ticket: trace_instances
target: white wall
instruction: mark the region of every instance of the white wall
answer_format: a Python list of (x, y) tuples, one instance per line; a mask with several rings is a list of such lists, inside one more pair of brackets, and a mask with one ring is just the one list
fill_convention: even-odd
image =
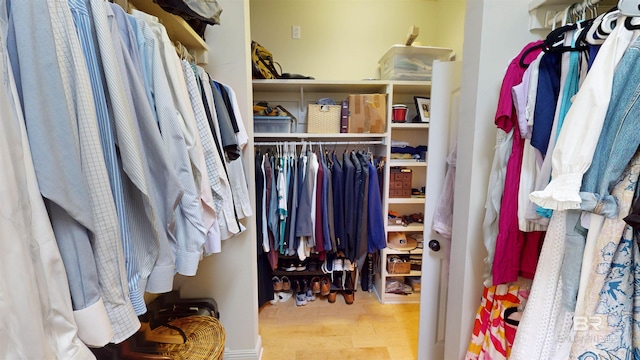
[[(248, 229), (235, 238), (224, 241), (222, 245), (222, 252), (206, 258), (201, 262), (196, 277), (176, 276), (175, 287), (179, 288), (183, 297), (212, 297), (217, 301), (221, 315), (220, 319), (226, 331), (226, 344), (225, 359), (239, 359), (256, 360), (260, 357), (261, 343), (258, 331), (256, 236), (255, 219), (252, 217), (242, 221)], [(245, 123), (252, 123), (252, 100), (249, 47), (249, 0), (217, 0), (223, 8), (222, 24), (218, 26), (208, 27), (205, 37), (210, 50), (208, 64), (205, 68), (216, 80), (228, 84), (235, 90)], [(251, 141), (244, 153), (245, 169), (253, 170), (252, 126), (246, 126)], [(249, 184), (255, 183), (253, 171), (247, 171)], [(250, 186), (251, 199), (255, 198), (254, 186)]]
[(482, 294), (482, 275), (484, 267), (483, 259), (486, 255), (482, 237), (482, 226), (488, 179), (493, 156), (496, 130), (494, 119), (499, 91), (506, 68), (511, 59), (529, 42), (537, 38), (528, 31), (528, 8), (530, 0), (480, 0), (469, 2), (466, 11), (463, 75), (461, 100), (462, 104), (458, 140), (458, 150), (451, 257), (450, 282), (449, 287), (445, 355), (445, 359), (463, 359), (470, 339), (474, 319)]
[[(251, 37), (269, 50), (285, 72), (309, 75), (321, 80), (357, 80), (379, 77), (378, 62), (391, 45), (403, 42), (411, 25), (419, 26), (420, 33), (417, 40), (421, 45), (446, 47), (454, 49), (460, 60), (462, 52), (464, 13), (465, 0), (267, 0), (251, 0)], [(291, 39), (291, 25), (301, 25), (301, 39)]]

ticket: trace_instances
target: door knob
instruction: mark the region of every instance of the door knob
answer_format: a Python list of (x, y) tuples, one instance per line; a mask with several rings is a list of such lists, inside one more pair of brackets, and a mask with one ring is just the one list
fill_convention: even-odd
[(429, 241), (428, 246), (432, 251), (437, 252), (439, 251), (441, 247), (439, 241), (433, 239)]

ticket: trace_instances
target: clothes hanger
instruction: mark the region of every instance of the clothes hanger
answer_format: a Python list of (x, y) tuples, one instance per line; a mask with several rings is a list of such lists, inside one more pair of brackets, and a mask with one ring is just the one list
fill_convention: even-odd
[(617, 6), (618, 10), (619, 9), (621, 14), (627, 16), (631, 17), (635, 17), (640, 16), (640, 1), (638, 0), (619, 0)]

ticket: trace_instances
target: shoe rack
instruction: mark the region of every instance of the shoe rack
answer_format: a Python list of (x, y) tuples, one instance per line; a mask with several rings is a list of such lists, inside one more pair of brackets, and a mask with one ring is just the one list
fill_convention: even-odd
[[(326, 297), (327, 301), (331, 303), (335, 302), (336, 297), (339, 292), (345, 297), (345, 301), (349, 304), (354, 302), (357, 280), (357, 271), (354, 265), (347, 260), (345, 265), (344, 259), (335, 259), (332, 264), (331, 269), (327, 269), (326, 263), (319, 260), (317, 256), (312, 256), (301, 262), (297, 256), (289, 256), (279, 255), (279, 268), (272, 271), (274, 288), (277, 297), (282, 295), (277, 292), (290, 292), (291, 296), (298, 306), (302, 306), (311, 301)], [(283, 298), (288, 300), (288, 295)]]

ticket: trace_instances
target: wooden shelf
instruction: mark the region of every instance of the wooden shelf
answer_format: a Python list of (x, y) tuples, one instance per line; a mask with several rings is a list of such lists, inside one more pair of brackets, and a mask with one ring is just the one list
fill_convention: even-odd
[(424, 228), (423, 224), (415, 225), (411, 224), (407, 226), (397, 225), (391, 225), (387, 227), (387, 231), (390, 232), (422, 232)]
[[(386, 277), (400, 277), (411, 276), (415, 276), (417, 277), (421, 276), (421, 271), (415, 270), (413, 270), (409, 272), (411, 273), (405, 274), (391, 274), (387, 272), (386, 275)], [(405, 253), (399, 253), (402, 254), (407, 254)]]
[(425, 199), (423, 196), (422, 198), (415, 196), (410, 197), (412, 198), (389, 198), (388, 200), (389, 204), (421, 204), (425, 203)]
[(389, 166), (394, 167), (426, 167), (427, 163), (425, 161), (405, 160), (401, 160), (391, 159), (389, 162)]
[(379, 140), (384, 143), (387, 134), (383, 133), (379, 134), (351, 133), (314, 134), (305, 133), (254, 133), (254, 138), (267, 139), (275, 139), (276, 141), (280, 139), (319, 139), (325, 140), (327, 139), (339, 141), (345, 141), (345, 139), (358, 140), (356, 139), (367, 140)]
[(128, 0), (128, 11), (133, 8), (154, 16), (158, 18), (165, 27), (169, 37), (173, 42), (178, 41), (188, 49), (194, 53), (196, 60), (199, 64), (206, 64), (208, 59), (207, 55), (208, 51), (208, 46), (206, 43), (184, 19), (179, 16), (169, 13), (151, 0)]
[(392, 91), (395, 94), (400, 94), (416, 96), (420, 96), (431, 92), (431, 81), (392, 81), (393, 88)]
[(412, 250), (397, 250), (386, 247), (384, 250), (387, 254), (392, 255), (407, 255), (422, 254), (424, 249), (420, 248), (416, 248)]
[(395, 130), (400, 129), (414, 129), (412, 130), (419, 129), (428, 129), (430, 124), (428, 123), (393, 123), (392, 121), (391, 128)]
[(388, 81), (375, 80), (367, 81), (330, 81), (308, 80), (289, 80), (273, 79), (269, 80), (262, 79), (258, 80), (253, 80), (253, 92), (298, 92), (302, 91), (306, 92), (337, 93), (385, 93), (387, 86), (391, 83)]

